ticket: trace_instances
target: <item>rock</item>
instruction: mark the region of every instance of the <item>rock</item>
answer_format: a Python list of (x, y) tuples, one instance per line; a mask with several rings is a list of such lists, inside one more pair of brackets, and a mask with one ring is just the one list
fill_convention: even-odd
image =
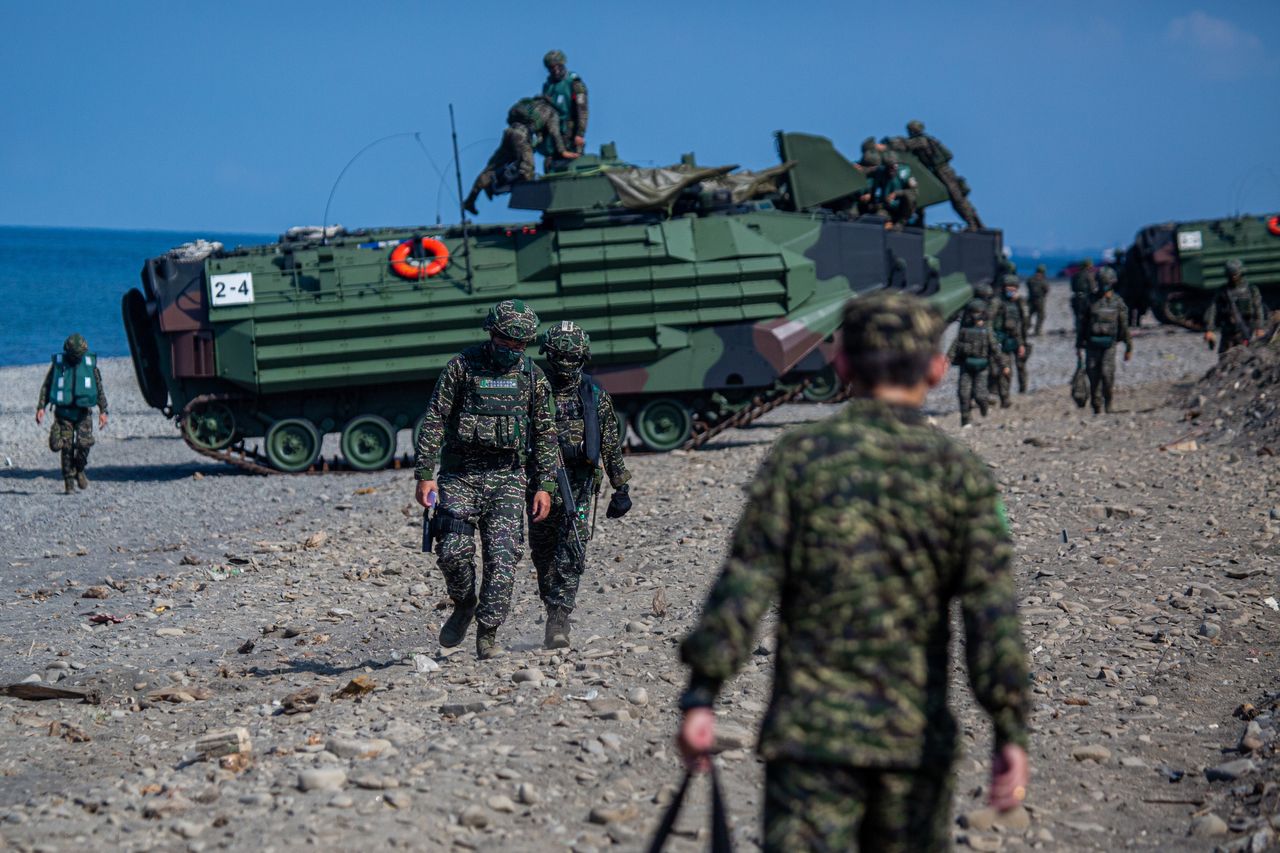
[(349, 782), (357, 787), (367, 790), (385, 790), (399, 787), (399, 782), (395, 778), (372, 773), (357, 773), (349, 776)]
[(589, 822), (603, 825), (627, 822), (639, 816), (639, 808), (633, 803), (626, 803), (619, 806), (597, 806), (590, 811), (588, 818)]
[(318, 548), (328, 539), (328, 534), (322, 530), (312, 534), (302, 543), (302, 547), (309, 550)]
[(237, 728), (207, 732), (197, 740), (194, 749), (198, 760), (207, 760), (237, 754), (247, 754), (252, 752), (252, 744), (248, 730), (242, 726)]
[(1135, 756), (1125, 756), (1119, 759), (1119, 765), (1126, 768), (1145, 769), (1149, 766), (1142, 758)]
[(1213, 639), (1217, 637), (1221, 634), (1221, 626), (1215, 623), (1206, 621), (1199, 626), (1198, 631), (1199, 635), (1208, 639)]
[(310, 768), (300, 771), (298, 778), (298, 788), (304, 792), (319, 791), (335, 792), (343, 789), (347, 780), (347, 775), (345, 769), (333, 767), (324, 767), (322, 768)]
[(644, 706), (648, 704), (649, 698), (645, 687), (636, 687), (627, 692), (627, 700), (632, 704), (638, 706)]
[(517, 791), (517, 798), (520, 803), (527, 805), (534, 805), (540, 801), (540, 795), (536, 786), (527, 782), (519, 784)]
[(384, 801), (388, 806), (400, 810), (408, 809), (412, 803), (412, 797), (407, 791), (399, 790), (389, 790), (383, 796)]
[(1084, 761), (1089, 760), (1094, 761), (1100, 764), (1105, 762), (1111, 758), (1111, 751), (1102, 745), (1093, 744), (1095, 745), (1083, 745), (1075, 747), (1072, 752), (1072, 756), (1078, 761)]
[(435, 672), (440, 669), (440, 665), (432, 658), (422, 654), (415, 654), (412, 658), (413, 664), (417, 673), (424, 674)]
[(495, 795), (488, 798), (486, 802), (489, 808), (495, 811), (505, 813), (514, 813), (517, 809), (516, 804), (508, 797), (504, 795)]
[(1003, 841), (999, 836), (990, 836), (982, 835), (968, 834), (963, 837), (962, 842), (971, 849), (988, 853), (993, 853), (1002, 849)]
[(338, 691), (333, 694), (333, 699), (360, 697), (372, 692), (375, 688), (375, 683), (372, 678), (366, 675), (359, 675), (350, 680), (348, 684)]
[(540, 669), (532, 668), (515, 671), (512, 676), (513, 683), (521, 683), (540, 684), (544, 677)]
[(185, 839), (192, 839), (196, 838), (204, 832), (206, 826), (187, 820), (179, 820), (174, 822), (171, 827), (172, 831)]
[(1136, 699), (1136, 704), (1146, 707), (1154, 707), (1158, 706), (1159, 702), (1158, 698), (1154, 695), (1145, 695)]
[(81, 598), (88, 599), (105, 599), (109, 598), (110, 593), (108, 588), (104, 586), (90, 586), (82, 593)]
[(166, 638), (172, 638), (183, 637), (187, 634), (183, 629), (166, 627), (155, 630), (155, 637)]
[(357, 739), (333, 737), (327, 740), (325, 746), (326, 750), (339, 758), (348, 759), (370, 759), (386, 754), (394, 754), (394, 749), (390, 741), (378, 738), (372, 739)]
[(752, 742), (751, 734), (744, 728), (732, 725), (721, 725), (716, 728), (715, 743), (713, 747), (713, 752), (719, 752), (736, 749), (743, 749), (749, 747)]
[(1213, 767), (1205, 769), (1204, 774), (1207, 781), (1232, 781), (1256, 771), (1258, 766), (1249, 758), (1241, 758)]
[(285, 715), (292, 715), (311, 712), (318, 705), (322, 698), (321, 690), (314, 688), (308, 688), (288, 695), (281, 701), (282, 711)]
[(489, 817), (481, 807), (477, 805), (470, 805), (465, 808), (459, 816), (459, 823), (463, 826), (475, 828), (483, 828), (489, 825)]
[(1247, 724), (1239, 744), (1240, 751), (1245, 752), (1253, 752), (1261, 749), (1265, 744), (1265, 738), (1261, 726), (1255, 721), (1251, 720)]
[(1210, 838), (1228, 834), (1228, 825), (1222, 818), (1212, 812), (1193, 819), (1188, 832), (1188, 836), (1199, 838)]
[(980, 832), (987, 832), (997, 827), (1021, 833), (1030, 827), (1030, 815), (1026, 808), (1018, 806), (1008, 811), (1001, 812), (989, 807), (981, 808), (962, 814), (958, 820), (962, 828), (969, 829)]

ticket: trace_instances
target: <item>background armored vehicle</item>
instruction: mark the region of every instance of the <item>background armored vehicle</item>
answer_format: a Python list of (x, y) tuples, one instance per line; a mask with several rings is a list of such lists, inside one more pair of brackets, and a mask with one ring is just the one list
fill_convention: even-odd
[(1118, 292), (1138, 315), (1149, 308), (1160, 322), (1202, 329), (1204, 315), (1217, 289), (1225, 285), (1224, 262), (1237, 257), (1245, 263), (1247, 280), (1259, 287), (1265, 302), (1270, 309), (1280, 308), (1280, 215), (1264, 216), (1247, 215), (1222, 219), (1152, 225), (1142, 229), (1125, 255), (1119, 274)]
[[(439, 371), (460, 348), (483, 339), (480, 324), (491, 304), (510, 296), (527, 300), (545, 324), (571, 318), (591, 334), (593, 376), (614, 395), (631, 443), (654, 452), (695, 446), (722, 429), (742, 424), (787, 398), (829, 399), (840, 392), (829, 364), (842, 306), (850, 296), (888, 287), (920, 292), (951, 318), (971, 296), (971, 285), (991, 278), (1002, 239), (998, 231), (963, 232), (914, 226), (889, 231), (880, 217), (851, 217), (846, 211), (867, 180), (822, 137), (779, 133), (780, 166), (758, 173), (700, 167), (689, 158), (671, 169), (637, 169), (617, 160), (611, 144), (558, 172), (512, 187), (511, 208), (538, 211), (541, 218), (520, 224), (387, 228), (284, 236), (277, 244), (218, 251), (194, 260), (171, 254), (145, 261), (141, 285), (124, 296), (123, 313), (139, 384), (148, 403), (175, 418), (193, 450), (256, 470), (304, 471), (316, 464), (324, 433), (337, 432), (345, 464), (365, 471), (393, 464), (398, 430), (415, 426)], [(943, 188), (921, 169), (920, 206), (945, 200)], [(262, 436), (260, 451), (244, 441)]]

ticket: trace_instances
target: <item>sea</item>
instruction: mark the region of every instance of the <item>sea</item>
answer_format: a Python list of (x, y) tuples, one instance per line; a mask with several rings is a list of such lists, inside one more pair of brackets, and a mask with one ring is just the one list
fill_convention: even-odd
[[(59, 350), (65, 337), (74, 332), (82, 334), (100, 357), (129, 356), (128, 346), (121, 318), (121, 299), (130, 288), (139, 287), (143, 261), (196, 238), (222, 242), (225, 246), (256, 245), (277, 241), (278, 234), (232, 233), (201, 231), (164, 231), (0, 226), (0, 366), (41, 363)], [(1051, 276), (1084, 255), (1101, 256), (1101, 252), (1056, 252), (1014, 248), (1012, 257), (1022, 275), (1030, 275), (1038, 263), (1045, 263)]]

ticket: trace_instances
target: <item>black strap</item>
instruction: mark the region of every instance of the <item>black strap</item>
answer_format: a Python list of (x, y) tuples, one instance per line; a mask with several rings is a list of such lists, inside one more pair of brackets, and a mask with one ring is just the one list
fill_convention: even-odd
[[(727, 815), (716, 765), (712, 762), (710, 775), (712, 784), (711, 845), (711, 853), (732, 853), (732, 843), (728, 825)], [(686, 795), (693, 773), (686, 772), (678, 792), (664, 814), (648, 849), (648, 853), (661, 853), (667, 840), (673, 831)]]
[(443, 512), (437, 511), (433, 516), (434, 532), (439, 535), (451, 533), (469, 536), (474, 536), (476, 529), (475, 525), (464, 520)]
[(601, 428), (599, 417), (597, 393), (595, 384), (588, 376), (584, 375), (579, 386), (579, 400), (583, 410), (584, 436), (584, 443), (583, 452), (587, 462), (593, 466), (598, 465), (601, 457)]

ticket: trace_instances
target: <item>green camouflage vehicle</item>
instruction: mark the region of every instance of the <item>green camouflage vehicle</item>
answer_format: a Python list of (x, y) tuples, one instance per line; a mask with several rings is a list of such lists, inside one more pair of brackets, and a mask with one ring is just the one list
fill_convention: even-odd
[(1139, 231), (1120, 268), (1118, 291), (1138, 317), (1149, 308), (1159, 322), (1180, 325), (1199, 330), (1203, 328), (1203, 316), (1218, 289), (1225, 285), (1224, 263), (1236, 257), (1245, 263), (1247, 279), (1259, 288), (1268, 308), (1280, 308), (1280, 216), (1273, 214), (1264, 216), (1248, 215), (1222, 219), (1152, 225)]
[[(741, 425), (788, 398), (831, 399), (840, 392), (830, 365), (842, 304), (852, 296), (887, 287), (923, 293), (950, 318), (971, 298), (971, 285), (992, 279), (1001, 233), (912, 226), (893, 231), (882, 218), (847, 212), (867, 181), (824, 137), (778, 133), (779, 166), (756, 173), (698, 166), (690, 157), (670, 169), (637, 169), (618, 160), (611, 144), (546, 177), (511, 187), (510, 207), (540, 212), (535, 220), (515, 224), (389, 228), (285, 235), (278, 243), (185, 258), (172, 253), (145, 262), (141, 285), (124, 296), (123, 313), (139, 384), (148, 403), (174, 418), (195, 451), (257, 471), (301, 472), (316, 467), (324, 434), (338, 433), (344, 465), (366, 471), (394, 464), (398, 431), (416, 425), (439, 371), (460, 349), (483, 338), (481, 323), (490, 306), (503, 298), (522, 297), (546, 324), (572, 319), (591, 335), (593, 376), (615, 396), (630, 445), (655, 452), (696, 446), (723, 428)], [(918, 172), (920, 209), (947, 199), (942, 185), (905, 155)], [(261, 451), (244, 442), (261, 437)]]

